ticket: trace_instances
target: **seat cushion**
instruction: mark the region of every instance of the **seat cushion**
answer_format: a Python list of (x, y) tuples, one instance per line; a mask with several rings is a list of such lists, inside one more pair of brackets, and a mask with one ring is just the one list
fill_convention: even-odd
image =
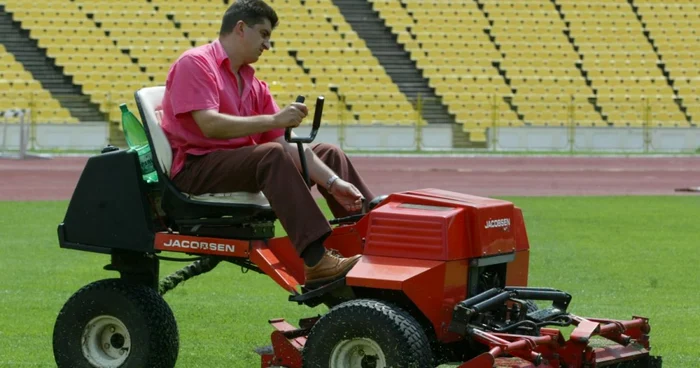
[(195, 195), (184, 193), (189, 199), (197, 201), (206, 202), (226, 203), (237, 204), (247, 204), (265, 206), (269, 207), (270, 205), (265, 196), (260, 192), (255, 193), (245, 192), (231, 192), (229, 193), (210, 193)]

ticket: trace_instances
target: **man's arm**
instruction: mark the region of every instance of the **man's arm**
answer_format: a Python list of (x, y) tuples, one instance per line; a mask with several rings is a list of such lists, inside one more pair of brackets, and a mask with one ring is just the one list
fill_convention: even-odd
[(199, 110), (192, 112), (192, 116), (204, 135), (208, 138), (228, 139), (233, 138), (243, 137), (277, 128), (279, 123), (275, 122), (274, 115), (240, 116), (229, 115), (221, 113), (215, 110)]
[(266, 115), (246, 116), (244, 117), (224, 114), (212, 109), (192, 111), (192, 115), (195, 121), (206, 137), (211, 138), (226, 139), (242, 137), (254, 134), (266, 132), (274, 129), (298, 126), (301, 121), (306, 115), (308, 111), (305, 105), (296, 103), (287, 107), (272, 115)]
[[(310, 180), (320, 186), (326, 189), (326, 182), (336, 174), (318, 157), (308, 145), (303, 144)], [(301, 162), (299, 157), (297, 145), (294, 143), (290, 143), (285, 140), (284, 136), (274, 139), (274, 142), (280, 143), (292, 157), (297, 168), (301, 171)], [(292, 137), (296, 136), (294, 132), (292, 132)]]
[[(351, 183), (345, 181), (337, 176), (313, 151), (309, 146), (304, 145), (304, 153), (306, 158), (309, 174), (309, 178), (320, 187), (324, 188), (350, 213), (362, 210), (363, 199), (362, 195), (358, 189)], [(301, 170), (301, 163), (296, 145), (287, 142), (282, 135), (273, 141), (281, 144), (293, 159), (297, 167)], [(327, 184), (330, 178), (332, 181), (330, 186)]]
[[(352, 184), (345, 181), (337, 176), (313, 151), (308, 145), (303, 145), (303, 150), (306, 160), (309, 173), (309, 179), (320, 187), (327, 189), (337, 201), (341, 205), (349, 212), (353, 212), (361, 210), (362, 206), (362, 195), (358, 189)], [(266, 136), (264, 135), (263, 142), (275, 142), (281, 144), (293, 159), (297, 168), (301, 171), (301, 162), (296, 144), (292, 144), (286, 141), (283, 135), (279, 135), (280, 131), (275, 131)], [(263, 113), (275, 113), (279, 110), (267, 85), (263, 82), (260, 82), (264, 92), (261, 95), (260, 105), (264, 106)], [(304, 117), (308, 112), (308, 110), (304, 110)], [(301, 120), (295, 125), (298, 126)], [(306, 106), (302, 104), (302, 106), (306, 109)], [(291, 136), (296, 136), (293, 132)]]

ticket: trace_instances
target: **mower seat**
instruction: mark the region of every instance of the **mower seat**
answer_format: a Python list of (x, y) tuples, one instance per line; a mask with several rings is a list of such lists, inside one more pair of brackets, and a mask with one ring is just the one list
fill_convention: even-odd
[(142, 88), (135, 93), (135, 98), (152, 151), (154, 166), (163, 185), (162, 207), (167, 216), (171, 218), (180, 225), (186, 224), (199, 229), (208, 223), (219, 228), (228, 225), (270, 225), (275, 221), (276, 217), (263, 193), (236, 192), (228, 193), (210, 193), (195, 195), (182, 192), (176, 188), (170, 179), (170, 172), (173, 158), (172, 149), (161, 127), (161, 106), (165, 90), (164, 86)]

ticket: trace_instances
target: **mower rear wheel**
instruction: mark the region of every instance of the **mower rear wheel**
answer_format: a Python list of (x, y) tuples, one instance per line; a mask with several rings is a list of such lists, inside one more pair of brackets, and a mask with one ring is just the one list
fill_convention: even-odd
[(178, 355), (179, 343), (178, 329), (172, 311), (156, 290), (140, 284), (131, 283), (118, 279), (107, 279), (92, 283), (80, 289), (65, 303), (56, 320), (53, 335), (53, 349), (57, 367), (88, 368), (98, 367), (107, 368), (118, 368), (146, 367), (169, 368), (174, 367)]
[(432, 366), (432, 354), (428, 339), (420, 325), (412, 316), (399, 308), (381, 301), (364, 299), (345, 302), (334, 307), (315, 324), (311, 330), (303, 351), (303, 368), (367, 368), (412, 367), (419, 368)]

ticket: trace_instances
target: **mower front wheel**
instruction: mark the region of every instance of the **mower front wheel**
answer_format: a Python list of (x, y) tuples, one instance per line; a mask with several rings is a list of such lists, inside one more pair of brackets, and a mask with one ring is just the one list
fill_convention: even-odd
[(65, 303), (56, 320), (53, 335), (53, 349), (57, 367), (86, 368), (100, 367), (117, 368), (147, 367), (166, 368), (174, 367), (177, 358), (179, 346), (179, 335), (175, 319), (171, 310), (156, 290), (141, 284), (127, 282), (119, 279), (107, 279), (92, 283), (80, 289)]
[(364, 299), (345, 302), (334, 307), (315, 324), (311, 330), (303, 351), (303, 368), (351, 368), (358, 367), (367, 368), (412, 367), (419, 368), (432, 366), (432, 354), (428, 339), (420, 325), (412, 316), (399, 308), (381, 301)]

